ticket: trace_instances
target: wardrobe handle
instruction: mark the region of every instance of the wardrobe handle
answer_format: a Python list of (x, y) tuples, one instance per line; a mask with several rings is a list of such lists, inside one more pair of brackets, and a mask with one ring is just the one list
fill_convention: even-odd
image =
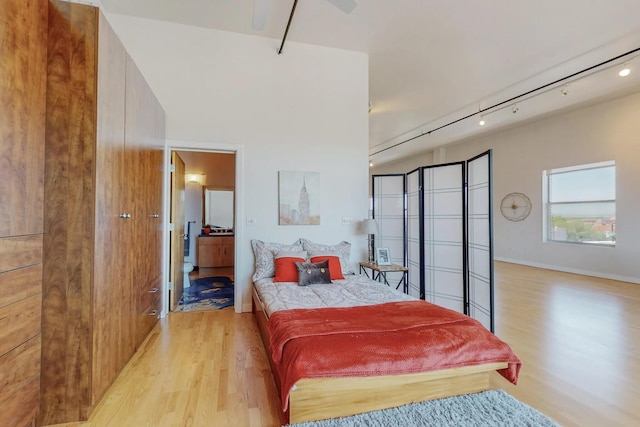
[(150, 293), (156, 293), (158, 292), (158, 288), (156, 287), (152, 288), (149, 292)]
[(118, 216), (121, 218), (126, 219), (131, 218), (131, 214), (127, 213), (123, 213)]
[(152, 218), (158, 218), (161, 216), (158, 214), (154, 214), (150, 216), (152, 216)]
[(154, 310), (156, 309), (153, 310), (147, 315), (152, 316), (156, 316), (158, 314), (158, 310)]

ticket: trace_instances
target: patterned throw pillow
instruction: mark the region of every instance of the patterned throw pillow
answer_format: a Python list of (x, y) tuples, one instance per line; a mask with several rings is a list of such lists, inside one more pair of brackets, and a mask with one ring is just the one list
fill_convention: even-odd
[(305, 286), (313, 284), (328, 284), (332, 283), (331, 281), (329, 267), (329, 260), (316, 263), (296, 262), (295, 264), (298, 271), (298, 282), (300, 286)]
[(350, 254), (351, 244), (345, 241), (332, 245), (319, 244), (303, 238), (301, 241), (304, 249), (308, 252), (309, 257), (324, 255), (337, 255), (340, 259), (341, 270), (343, 275), (350, 274), (354, 274), (350, 264)]
[(265, 242), (258, 240), (251, 240), (251, 243), (255, 259), (255, 271), (253, 275), (253, 282), (263, 278), (275, 277), (274, 252), (280, 251), (295, 252), (299, 252), (303, 251), (302, 243), (298, 240), (291, 245), (269, 242)]

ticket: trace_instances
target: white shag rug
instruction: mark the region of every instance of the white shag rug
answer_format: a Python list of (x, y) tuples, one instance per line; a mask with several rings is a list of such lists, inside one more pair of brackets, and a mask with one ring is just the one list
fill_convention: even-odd
[(290, 425), (297, 427), (386, 427), (392, 426), (421, 427), (561, 427), (557, 423), (533, 408), (517, 400), (502, 390), (491, 390), (483, 392), (405, 405), (400, 407), (383, 410), (369, 412), (352, 416), (311, 422), (299, 423)]

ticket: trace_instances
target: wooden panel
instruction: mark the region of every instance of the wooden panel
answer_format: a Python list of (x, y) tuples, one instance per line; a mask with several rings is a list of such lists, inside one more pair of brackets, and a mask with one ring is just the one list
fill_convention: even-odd
[(47, 0), (1, 0), (0, 5), (0, 179), (0, 236), (42, 233), (43, 198), (44, 144), (47, 37)]
[(127, 211), (131, 213), (133, 217), (128, 221), (132, 223), (131, 236), (127, 251), (131, 259), (134, 285), (137, 289), (144, 286), (148, 277), (148, 267), (144, 254), (148, 238), (145, 228), (147, 211), (146, 205), (148, 196), (144, 191), (145, 184), (147, 179), (146, 173), (145, 138), (145, 106), (144, 79), (129, 55), (126, 55), (125, 131), (125, 168), (123, 172), (125, 176), (126, 203)]
[(222, 242), (221, 238), (213, 237), (197, 237), (197, 264), (199, 268), (213, 267), (218, 266), (220, 258), (221, 258)]
[(152, 239), (152, 243), (151, 247), (154, 252), (150, 257), (151, 271), (157, 274), (161, 274), (163, 270), (162, 262), (163, 250), (162, 243), (163, 219), (162, 215), (163, 197), (164, 159), (165, 131), (165, 113), (158, 101), (156, 99), (155, 104), (156, 108), (155, 121), (156, 136), (152, 148), (152, 166), (153, 174), (150, 182), (153, 184), (149, 191), (154, 195), (152, 199), (152, 213), (158, 216), (153, 218), (151, 233)]
[(40, 338), (41, 316), (41, 287), (43, 247), (43, 219), (46, 86), (47, 42), (47, 0), (1, 0), (0, 5), (0, 356), (0, 426), (19, 426), (34, 425), (39, 405)]
[(42, 275), (42, 265), (39, 264), (34, 266), (23, 268), (0, 274), (0, 308), (28, 297), (41, 293)]
[(152, 245), (156, 242), (153, 230), (158, 221), (152, 216), (159, 213), (159, 207), (155, 204), (155, 187), (162, 182), (161, 177), (154, 168), (152, 150), (156, 134), (155, 121), (155, 98), (141, 73), (131, 58), (127, 55), (126, 72), (126, 89), (125, 145), (126, 149), (125, 160), (126, 165), (125, 169), (128, 199), (128, 203), (132, 208), (132, 224), (131, 239), (128, 252), (132, 262), (134, 274), (133, 283), (136, 288), (143, 286), (158, 274), (152, 266)]
[(34, 337), (40, 333), (41, 317), (41, 294), (37, 294), (0, 309), (0, 355), (1, 355), (15, 348), (27, 340)]
[[(41, 342), (39, 334), (6, 354), (0, 357), (0, 402), (6, 401), (19, 392), (31, 382), (34, 378), (39, 377), (40, 371), (40, 350)], [(0, 425), (7, 425), (1, 423)]]
[(95, 405), (135, 351), (135, 299), (132, 287), (133, 268), (129, 251), (133, 248), (131, 218), (120, 218), (123, 213), (134, 215), (127, 193), (127, 174), (124, 169), (125, 101), (126, 73), (126, 51), (102, 14), (99, 14), (98, 89), (98, 113), (96, 172), (96, 198), (93, 300), (93, 346), (91, 403)]
[(93, 195), (96, 98), (96, 35), (97, 9), (87, 6), (54, 0), (49, 3), (48, 72), (47, 87), (45, 189), (45, 224), (43, 285), (42, 364), (48, 368), (42, 371), (42, 401), (40, 420), (44, 425), (79, 419), (86, 415), (86, 409), (89, 405), (91, 338), (91, 300), (94, 200)]
[(43, 236), (40, 234), (36, 235), (0, 238), (0, 272), (3, 272), (23, 267), (41, 263), (43, 258)]
[(155, 279), (151, 280), (144, 289), (140, 292), (138, 299), (137, 339), (137, 345), (140, 346), (146, 337), (153, 328), (157, 322), (160, 314), (161, 306), (161, 275), (158, 275)]
[(234, 248), (234, 237), (222, 237), (222, 248), (221, 253), (220, 264), (215, 266), (224, 267), (230, 267), (234, 266), (235, 257)]
[(489, 388), (489, 372), (507, 367), (507, 363), (494, 363), (490, 364), (408, 375), (352, 378), (342, 378), (311, 380), (301, 380), (296, 383), (296, 390), (290, 393), (290, 423), (294, 423), (345, 416), (403, 405), (408, 403), (478, 392)]
[(139, 295), (138, 312), (140, 314), (145, 313), (149, 307), (156, 307), (156, 302), (158, 295), (161, 295), (161, 276), (158, 276), (150, 281), (141, 291)]
[(200, 267), (232, 267), (234, 264), (234, 237), (228, 236), (214, 236), (216, 235), (208, 237), (197, 237), (197, 255), (196, 253), (197, 265)]
[(38, 411), (40, 379), (36, 377), (21, 390), (19, 394), (15, 394), (5, 401), (0, 402), (0, 406), (4, 409), (0, 413), (0, 425), (5, 426), (11, 426), (20, 427), (24, 426), (33, 427), (36, 425), (36, 420)]

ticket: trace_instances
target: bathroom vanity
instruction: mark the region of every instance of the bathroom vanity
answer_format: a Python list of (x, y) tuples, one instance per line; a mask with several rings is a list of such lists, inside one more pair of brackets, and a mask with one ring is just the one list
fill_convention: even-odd
[(231, 233), (215, 233), (208, 235), (202, 235), (197, 237), (196, 254), (197, 264), (199, 268), (214, 267), (234, 267), (234, 235)]

